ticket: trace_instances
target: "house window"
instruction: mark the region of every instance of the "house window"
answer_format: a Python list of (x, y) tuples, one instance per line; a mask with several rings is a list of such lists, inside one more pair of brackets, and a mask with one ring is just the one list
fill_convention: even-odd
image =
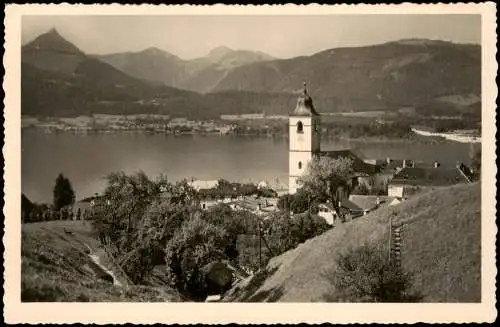
[(302, 162), (299, 161), (298, 164), (298, 169), (302, 169)]
[(300, 120), (297, 124), (297, 133), (303, 133), (303, 124)]

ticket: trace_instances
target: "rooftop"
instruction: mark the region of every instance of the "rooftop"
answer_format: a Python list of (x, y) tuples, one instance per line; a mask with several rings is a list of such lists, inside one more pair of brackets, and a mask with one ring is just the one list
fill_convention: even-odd
[(441, 167), (435, 168), (413, 168), (408, 167), (404, 168), (396, 174), (390, 183), (393, 184), (420, 185), (418, 186), (445, 186), (469, 182), (462, 172), (457, 168), (445, 168)]
[[(341, 207), (344, 208), (354, 211), (360, 211), (364, 210), (348, 199), (345, 199), (341, 201)], [(321, 206), (325, 206), (330, 209), (330, 210), (335, 211), (335, 209), (331, 203), (332, 202), (326, 202), (328, 203), (323, 203), (319, 205)]]
[(364, 210), (371, 210), (377, 207), (377, 199), (379, 199), (380, 203), (379, 205), (380, 207), (389, 205), (395, 198), (395, 197), (384, 196), (368, 195), (350, 195), (349, 197), (349, 201), (350, 201), (358, 207)]

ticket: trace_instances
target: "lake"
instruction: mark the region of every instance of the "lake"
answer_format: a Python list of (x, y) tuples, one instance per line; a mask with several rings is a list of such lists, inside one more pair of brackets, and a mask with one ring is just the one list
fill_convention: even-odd
[[(62, 173), (69, 178), (76, 193), (77, 200), (103, 190), (105, 186), (104, 176), (112, 172), (122, 171), (132, 173), (141, 170), (152, 177), (165, 173), (170, 180), (175, 181), (183, 178), (210, 179), (223, 178), (230, 181), (251, 182), (267, 181), (274, 187), (277, 178), (282, 185), (288, 185), (288, 140), (284, 138), (277, 139), (239, 136), (164, 135), (128, 134), (95, 134), (47, 133), (34, 129), (24, 129), (21, 136), (22, 191), (30, 200), (38, 202), (52, 202), (52, 191), (57, 175)], [(437, 160), (443, 165), (454, 165), (457, 160), (469, 163), (469, 144), (451, 142), (431, 144), (396, 142), (384, 143), (380, 142), (342, 141), (326, 141), (322, 143), (322, 150), (336, 150), (353, 148), (360, 152), (367, 158), (384, 158), (426, 160)]]

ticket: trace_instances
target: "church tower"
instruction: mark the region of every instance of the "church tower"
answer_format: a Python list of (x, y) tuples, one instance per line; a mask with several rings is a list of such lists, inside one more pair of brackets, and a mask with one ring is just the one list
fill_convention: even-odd
[(300, 186), (298, 183), (298, 179), (306, 170), (314, 156), (319, 155), (320, 149), (320, 116), (316, 111), (314, 107), (313, 102), (307, 91), (306, 84), (304, 82), (304, 89), (297, 102), (296, 109), (289, 115), (289, 193), (294, 194)]

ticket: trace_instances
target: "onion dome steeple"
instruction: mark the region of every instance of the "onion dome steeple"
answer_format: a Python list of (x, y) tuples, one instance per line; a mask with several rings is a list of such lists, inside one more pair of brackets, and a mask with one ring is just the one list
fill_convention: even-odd
[(309, 95), (307, 91), (307, 86), (305, 82), (304, 83), (304, 88), (302, 93), (298, 99), (296, 107), (292, 115), (295, 116), (319, 116), (314, 107), (312, 99)]

